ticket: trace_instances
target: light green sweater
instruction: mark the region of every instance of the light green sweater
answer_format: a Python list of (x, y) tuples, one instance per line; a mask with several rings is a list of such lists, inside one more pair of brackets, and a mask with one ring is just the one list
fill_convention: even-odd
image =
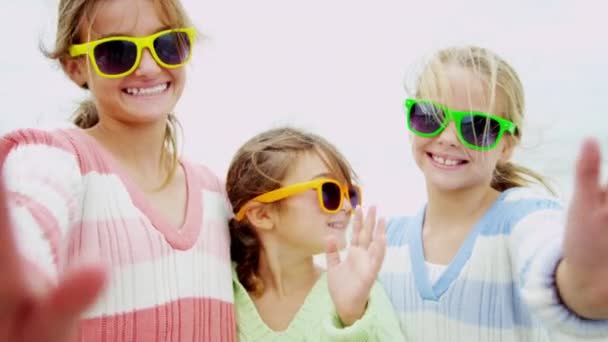
[(369, 341), (398, 342), (406, 340), (401, 332), (394, 310), (381, 285), (376, 283), (372, 289), (366, 312), (362, 318), (349, 327), (342, 327), (328, 290), (327, 280), (325, 272), (313, 287), (286, 330), (275, 332), (265, 324), (259, 315), (254, 303), (248, 293), (239, 281), (235, 271), (233, 273), (234, 302), (236, 314), (238, 342), (261, 341), (265, 342), (282, 341), (308, 341), (312, 342), (327, 341)]

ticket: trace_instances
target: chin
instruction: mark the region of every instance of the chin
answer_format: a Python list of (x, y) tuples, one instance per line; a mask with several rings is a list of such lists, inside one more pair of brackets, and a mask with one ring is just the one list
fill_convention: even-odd
[(427, 177), (426, 180), (427, 185), (429, 185), (434, 189), (444, 192), (451, 192), (466, 189), (472, 186), (456, 179), (447, 179), (444, 177), (439, 177), (442, 179), (433, 179), (433, 177)]

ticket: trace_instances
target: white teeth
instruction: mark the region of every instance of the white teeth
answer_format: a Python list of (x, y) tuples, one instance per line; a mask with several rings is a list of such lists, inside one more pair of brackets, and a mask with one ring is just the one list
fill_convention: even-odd
[(150, 95), (155, 95), (160, 93), (167, 89), (168, 85), (168, 83), (164, 83), (153, 87), (147, 88), (128, 88), (127, 87), (126, 92), (131, 95), (141, 96)]
[(442, 157), (434, 155), (432, 155), (433, 160), (440, 164), (446, 165), (448, 166), (452, 166), (460, 164), (460, 162), (455, 160), (446, 159)]
[(346, 224), (338, 222), (334, 222), (336, 223), (331, 223), (327, 224), (332, 228), (337, 229), (342, 229), (346, 227)]

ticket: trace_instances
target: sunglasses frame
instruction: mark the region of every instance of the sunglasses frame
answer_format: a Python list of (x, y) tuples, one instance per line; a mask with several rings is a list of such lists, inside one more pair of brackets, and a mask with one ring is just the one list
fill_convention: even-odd
[[(340, 211), (344, 203), (345, 196), (350, 202), (349, 188), (348, 186), (341, 184), (335, 180), (327, 178), (321, 178), (310, 181), (294, 184), (276, 189), (257, 196), (241, 207), (241, 209), (236, 213), (235, 218), (238, 222), (244, 218), (250, 202), (272, 203), (303, 192), (312, 189), (316, 190), (320, 208), (325, 212), (332, 214)], [(341, 193), (339, 205), (336, 210), (331, 210), (325, 207), (322, 190), (323, 184), (332, 183), (339, 187)], [(359, 200), (358, 206), (362, 205), (362, 195), (361, 188), (355, 184), (350, 185), (358, 192)], [(350, 212), (354, 211), (353, 207)]]
[[(102, 77), (111, 79), (124, 77), (130, 74), (136, 70), (140, 63), (144, 48), (147, 48), (155, 61), (162, 67), (171, 69), (180, 67), (188, 63), (192, 55), (192, 46), (195, 40), (196, 32), (195, 28), (179, 28), (163, 30), (145, 37), (115, 36), (99, 39), (85, 43), (72, 45), (69, 49), (69, 53), (71, 57), (76, 57), (87, 54), (97, 74)], [(96, 47), (101, 44), (113, 41), (127, 41), (135, 44), (137, 51), (137, 55), (132, 67), (128, 70), (119, 74), (106, 74), (100, 70), (94, 53)], [(167, 64), (161, 60), (156, 51), (153, 44), (156, 39), (164, 34), (175, 33), (186, 33), (190, 42), (190, 50), (187, 57), (182, 63), (176, 64)]]
[[(406, 112), (406, 121), (408, 129), (415, 134), (422, 137), (433, 137), (439, 135), (448, 126), (451, 121), (454, 121), (458, 137), (461, 143), (467, 147), (474, 150), (483, 151), (491, 150), (497, 146), (505, 133), (515, 134), (517, 130), (517, 125), (508, 120), (488, 113), (473, 111), (458, 111), (450, 109), (443, 105), (430, 101), (417, 99), (407, 98), (404, 105)], [(462, 119), (468, 116), (479, 116), (497, 121), (499, 125), (500, 129), (493, 144), (486, 146), (478, 146), (470, 143), (463, 137), (462, 130)], [(429, 104), (442, 110), (445, 116), (445, 117), (439, 128), (435, 132), (427, 133), (419, 132), (412, 127), (410, 118), (411, 116), (411, 110), (415, 104)]]

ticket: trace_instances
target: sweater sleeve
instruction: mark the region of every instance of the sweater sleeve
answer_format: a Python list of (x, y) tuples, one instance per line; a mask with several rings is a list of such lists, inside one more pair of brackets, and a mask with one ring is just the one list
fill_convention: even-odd
[(363, 316), (352, 325), (348, 327), (343, 327), (339, 317), (335, 311), (325, 320), (322, 329), (322, 341), (332, 342), (341, 341), (393, 341), (397, 342), (406, 340), (404, 335), (401, 331), (399, 323), (396, 314), (388, 297), (380, 284), (376, 283), (373, 287), (371, 292), (366, 311)]
[(556, 284), (555, 273), (557, 267), (562, 258), (562, 245), (566, 214), (559, 203), (554, 200), (546, 198), (538, 199), (518, 199), (517, 212), (524, 213), (516, 221), (511, 231), (509, 239), (509, 248), (515, 274), (515, 279), (519, 286), (523, 300), (528, 306), (536, 317), (552, 332), (554, 340), (567, 340), (572, 338), (599, 339), (605, 340), (608, 336), (608, 321), (584, 319), (564, 305), (559, 296)]
[(27, 129), (10, 133), (0, 138), (0, 165), (2, 177), (6, 190), (7, 205), (18, 250), (25, 258), (29, 266), (42, 273), (52, 282), (56, 281), (62, 241), (70, 229), (79, 218), (82, 189), (82, 178), (76, 152), (69, 140), (62, 137), (59, 131), (53, 133), (39, 130)]

